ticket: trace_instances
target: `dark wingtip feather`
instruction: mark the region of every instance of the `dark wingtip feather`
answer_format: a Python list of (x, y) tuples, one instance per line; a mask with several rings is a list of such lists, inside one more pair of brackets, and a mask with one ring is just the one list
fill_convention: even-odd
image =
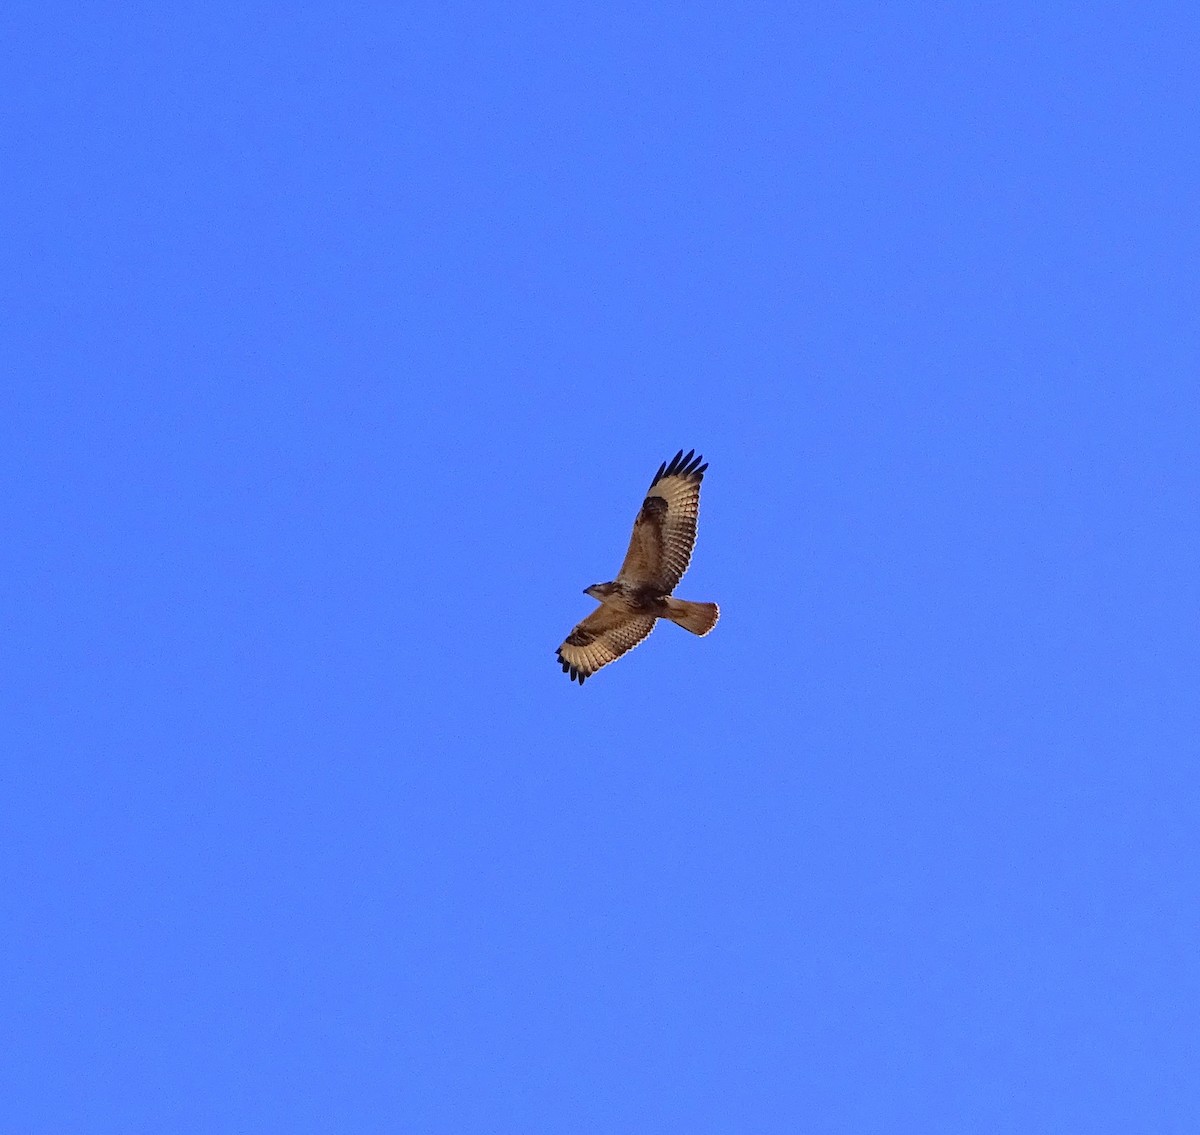
[(570, 681), (577, 681), (581, 684), (586, 676), (575, 666), (562, 657), (561, 652), (557, 652), (557, 656), (564, 673), (568, 674)]
[(693, 448), (686, 453), (681, 450), (668, 462), (661, 464), (651, 483), (651, 488), (665, 477), (680, 476), (698, 481), (702, 479), (704, 473), (708, 466)]
[(668, 462), (662, 463), (651, 484), (652, 487), (665, 477), (673, 475), (676, 469), (677, 462), (682, 455), (682, 449)]

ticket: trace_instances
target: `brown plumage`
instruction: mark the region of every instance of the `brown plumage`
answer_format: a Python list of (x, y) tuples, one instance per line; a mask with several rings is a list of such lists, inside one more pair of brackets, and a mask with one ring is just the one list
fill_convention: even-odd
[(593, 585), (584, 591), (602, 604), (576, 626), (556, 652), (563, 671), (579, 683), (641, 642), (650, 632), (658, 618), (665, 617), (699, 636), (709, 633), (720, 615), (716, 604), (673, 599), (670, 595), (688, 567), (696, 538), (701, 480), (707, 467), (693, 449), (685, 455), (682, 450), (668, 463), (661, 464), (635, 521), (629, 549), (615, 581)]

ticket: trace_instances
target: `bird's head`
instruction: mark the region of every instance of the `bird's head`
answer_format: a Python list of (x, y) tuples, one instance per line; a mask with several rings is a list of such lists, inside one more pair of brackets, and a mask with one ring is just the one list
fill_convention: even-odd
[(604, 598), (612, 594), (615, 588), (614, 583), (598, 583), (592, 585), (585, 589), (584, 594), (588, 595), (602, 602)]

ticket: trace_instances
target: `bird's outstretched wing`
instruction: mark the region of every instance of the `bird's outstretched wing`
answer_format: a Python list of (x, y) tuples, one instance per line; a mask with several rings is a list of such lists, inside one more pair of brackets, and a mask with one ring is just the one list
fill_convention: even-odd
[(655, 617), (629, 614), (602, 605), (585, 618), (573, 629), (556, 653), (565, 674), (582, 684), (584, 680), (640, 643), (653, 629)]
[(651, 586), (667, 594), (673, 590), (687, 569), (696, 539), (701, 480), (708, 465), (692, 450), (685, 455), (682, 450), (668, 463), (663, 462), (655, 476), (635, 522), (628, 552), (617, 577), (618, 581)]

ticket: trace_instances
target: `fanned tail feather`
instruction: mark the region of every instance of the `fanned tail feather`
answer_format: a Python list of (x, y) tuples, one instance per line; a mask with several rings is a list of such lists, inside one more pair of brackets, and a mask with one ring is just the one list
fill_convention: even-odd
[(702, 636), (710, 632), (715, 626), (719, 617), (719, 609), (716, 603), (697, 602), (668, 598), (666, 602), (666, 617), (680, 626), (694, 634)]

